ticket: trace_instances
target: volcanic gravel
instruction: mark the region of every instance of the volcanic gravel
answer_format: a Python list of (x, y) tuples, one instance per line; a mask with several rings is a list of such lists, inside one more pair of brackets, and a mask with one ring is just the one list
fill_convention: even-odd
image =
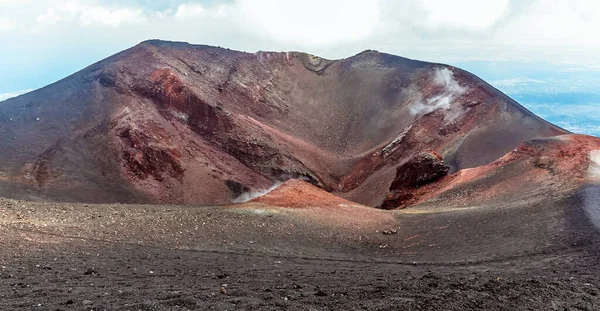
[[(321, 214), (325, 210), (305, 209), (288, 209), (252, 203), (230, 207), (204, 207), (35, 203), (0, 199), (0, 242), (0, 309), (51, 310), (411, 310), (594, 310), (600, 309), (597, 237), (587, 226), (584, 215), (571, 208), (578, 198), (574, 196), (546, 209), (553, 210), (571, 210), (563, 216), (578, 224), (577, 233), (561, 232), (570, 242), (517, 255), (507, 242), (492, 245), (499, 257), (480, 245), (488, 238), (478, 225), (469, 226), (456, 212), (433, 213), (438, 220), (420, 214), (421, 223), (409, 213), (374, 210), (372, 217), (380, 219), (378, 231), (357, 217), (352, 226), (338, 227), (318, 222), (312, 213)], [(451, 221), (447, 232), (430, 236), (430, 243), (440, 243), (441, 247), (419, 244), (419, 227), (434, 232), (443, 217), (453, 220), (458, 230), (454, 231)], [(527, 235), (507, 228), (503, 235), (517, 243), (529, 238), (544, 244), (549, 237), (534, 233)], [(467, 248), (461, 247), (458, 239), (478, 231), (481, 236), (471, 237)], [(537, 215), (534, 207), (522, 211)], [(417, 256), (401, 252), (413, 249)]]

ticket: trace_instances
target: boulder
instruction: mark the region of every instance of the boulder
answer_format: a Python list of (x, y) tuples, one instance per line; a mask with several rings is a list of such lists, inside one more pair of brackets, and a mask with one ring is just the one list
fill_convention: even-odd
[(395, 177), (389, 188), (390, 192), (379, 207), (383, 209), (392, 209), (400, 207), (413, 199), (415, 189), (427, 184), (434, 182), (448, 174), (450, 167), (444, 163), (443, 159), (440, 155), (433, 151), (427, 151), (419, 153), (397, 168)]

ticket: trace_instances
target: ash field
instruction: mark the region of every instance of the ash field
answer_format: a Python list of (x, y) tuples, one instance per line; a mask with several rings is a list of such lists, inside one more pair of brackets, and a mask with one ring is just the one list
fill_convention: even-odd
[(145, 42), (99, 62), (50, 86), (0, 103), (0, 285), (0, 309), (81, 310), (599, 310), (600, 138), (571, 133), (540, 118), (474, 75), (449, 65), (426, 63), (369, 50), (343, 60), (330, 60), (299, 52), (239, 52), (221, 48), (155, 40)]

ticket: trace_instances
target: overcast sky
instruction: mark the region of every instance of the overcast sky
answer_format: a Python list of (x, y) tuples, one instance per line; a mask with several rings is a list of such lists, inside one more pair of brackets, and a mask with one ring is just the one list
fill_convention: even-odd
[(348, 57), (366, 49), (374, 49), (412, 58), (460, 65), (475, 61), (555, 64), (564, 68), (600, 70), (600, 41), (597, 36), (600, 25), (600, 1), (590, 0), (386, 0), (222, 0), (187, 1), (173, 0), (137, 0), (123, 1), (101, 0), (0, 0), (0, 98), (23, 90), (37, 88), (60, 79), (101, 59), (145, 40), (155, 38), (221, 46), (253, 52), (259, 50), (301, 50), (329, 58)]

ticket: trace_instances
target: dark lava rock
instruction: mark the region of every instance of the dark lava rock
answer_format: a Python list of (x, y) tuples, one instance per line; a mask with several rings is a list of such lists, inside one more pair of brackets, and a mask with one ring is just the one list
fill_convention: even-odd
[(418, 154), (410, 159), (405, 163), (397, 168), (395, 177), (389, 189), (390, 193), (379, 207), (383, 209), (390, 209), (397, 208), (414, 198), (413, 190), (424, 185), (434, 182), (448, 174), (450, 167), (445, 164), (441, 156), (433, 151), (427, 151)]
[(390, 191), (401, 189), (407, 187), (417, 188), (421, 186), (432, 182), (446, 175), (449, 170), (449, 166), (444, 163), (442, 157), (433, 151), (429, 151), (419, 153), (404, 164), (398, 167), (396, 172), (396, 176), (390, 187)]
[(327, 293), (320, 289), (317, 289), (316, 294), (315, 292), (315, 296), (323, 297), (328, 296)]
[(84, 273), (84, 275), (93, 275), (97, 274), (97, 271), (93, 268), (88, 268)]
[(225, 185), (229, 188), (233, 195), (233, 197), (237, 197), (236, 198), (240, 196), (244, 193), (250, 191), (248, 187), (243, 184), (236, 181), (230, 180), (225, 180)]

